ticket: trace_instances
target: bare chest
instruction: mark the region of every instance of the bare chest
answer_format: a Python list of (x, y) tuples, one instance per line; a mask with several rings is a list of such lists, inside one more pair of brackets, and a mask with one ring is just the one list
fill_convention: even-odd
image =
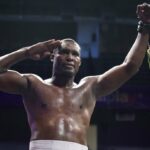
[(42, 86), (37, 86), (32, 89), (28, 97), (27, 103), (28, 107), (31, 107), (39, 111), (46, 111), (51, 112), (55, 110), (55, 114), (57, 112), (62, 113), (60, 112), (67, 113), (78, 113), (86, 107), (87, 107), (90, 99), (92, 98), (90, 94), (81, 88), (70, 89), (68, 88), (60, 88), (52, 86), (40, 85)]

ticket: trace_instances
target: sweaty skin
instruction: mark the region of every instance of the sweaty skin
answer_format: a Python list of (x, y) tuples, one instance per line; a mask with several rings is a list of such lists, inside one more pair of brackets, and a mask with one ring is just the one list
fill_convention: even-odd
[[(55, 40), (54, 39), (43, 42), (27, 47), (18, 50), (0, 57), (0, 91), (9, 93), (22, 95), (25, 108), (27, 113), (29, 125), (31, 130), (31, 140), (56, 140), (69, 141), (87, 145), (86, 136), (88, 127), (89, 127), (91, 116), (93, 112), (96, 100), (100, 100), (102, 96), (106, 96), (116, 90), (137, 73), (144, 59), (149, 39), (149, 33), (138, 33), (136, 38), (125, 59), (121, 64), (112, 68), (100, 75), (90, 76), (83, 78), (78, 84), (74, 83), (74, 79), (78, 71), (81, 64), (80, 47), (78, 43), (71, 39)], [(9, 70), (9, 67), (16, 63), (25, 59), (39, 60), (47, 58), (45, 57), (49, 57), (53, 63), (52, 74), (51, 78), (44, 80), (38, 76), (33, 74), (22, 74), (16, 71)], [(145, 3), (137, 6), (137, 15), (142, 20), (147, 22), (145, 23), (150, 23), (149, 13), (150, 11), (150, 5)]]
[(36, 77), (32, 75), (28, 77), (28, 81), (30, 85), (29, 90), (24, 94), (23, 99), (28, 116), (28, 119), (31, 130), (31, 140), (42, 139), (53, 139), (69, 141), (75, 142), (86, 145), (86, 133), (89, 126), (90, 119), (95, 105), (96, 100), (95, 99), (90, 91), (90, 89), (86, 83), (84, 82), (79, 83), (79, 85), (75, 85), (72, 87), (67, 88), (63, 88), (53, 85), (51, 82), (47, 81), (40, 80)]
[(85, 82), (86, 79), (83, 80), (78, 84), (73, 83), (74, 77), (78, 70), (80, 65), (80, 50), (79, 46), (69, 41), (70, 42), (62, 42), (60, 50), (56, 49), (54, 53), (53, 64), (53, 74), (51, 79), (44, 80), (39, 77), (35, 75), (27, 75), (26, 77), (29, 86), (23, 96), (25, 107), (28, 115), (28, 119), (31, 130), (31, 140), (46, 139), (52, 139), (59, 140), (70, 141), (82, 144), (87, 145), (86, 140), (86, 136), (87, 130), (89, 126), (90, 120), (95, 104), (96, 100), (91, 90), (91, 86), (92, 80)]

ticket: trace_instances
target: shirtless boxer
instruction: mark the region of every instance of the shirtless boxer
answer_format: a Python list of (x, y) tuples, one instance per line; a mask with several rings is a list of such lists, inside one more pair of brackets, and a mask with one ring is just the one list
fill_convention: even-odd
[[(22, 48), (16, 51), (0, 57), (0, 91), (22, 95), (25, 108), (27, 113), (29, 125), (31, 130), (30, 150), (88, 150), (86, 138), (91, 116), (95, 106), (96, 100), (111, 93), (117, 89), (133, 76), (139, 70), (146, 52), (149, 38), (149, 31), (145, 25), (146, 24), (150, 24), (150, 16), (148, 15), (150, 11), (150, 5), (144, 3), (137, 6), (137, 16), (142, 21), (142, 25), (140, 24), (138, 28), (138, 34), (134, 43), (122, 64), (119, 65), (112, 68), (103, 74), (95, 76), (89, 76), (82, 79), (79, 83), (75, 83), (74, 80), (75, 76), (78, 71), (81, 64), (81, 59), (80, 55), (81, 51), (79, 44), (72, 39), (54, 40), (54, 39), (36, 44), (31, 46)], [(52, 73), (52, 77), (45, 80), (34, 74), (22, 74), (16, 71), (8, 69), (14, 64), (25, 59), (41, 60), (47, 57), (50, 57), (53, 64)]]

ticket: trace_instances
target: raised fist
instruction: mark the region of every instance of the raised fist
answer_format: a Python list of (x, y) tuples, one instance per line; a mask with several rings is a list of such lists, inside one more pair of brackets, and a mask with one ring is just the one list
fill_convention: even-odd
[(136, 12), (138, 19), (145, 23), (150, 23), (150, 4), (146, 3), (142, 3), (144, 4), (137, 5), (137, 11)]

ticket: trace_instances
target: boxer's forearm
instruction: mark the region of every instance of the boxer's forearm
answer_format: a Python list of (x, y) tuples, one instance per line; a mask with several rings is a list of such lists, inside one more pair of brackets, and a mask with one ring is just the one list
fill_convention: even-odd
[(23, 48), (13, 52), (0, 57), (0, 68), (2, 69), (4, 69), (2, 68), (7, 69), (18, 62), (28, 58), (28, 56), (27, 47), (26, 47), (24, 48)]
[(147, 49), (149, 39), (149, 35), (148, 33), (144, 34), (146, 33), (142, 34), (144, 33), (138, 33), (137, 37), (134, 43), (126, 57), (124, 63), (125, 63), (130, 66), (129, 69), (129, 70), (134, 72), (138, 71), (138, 70), (142, 63), (145, 56), (145, 53)]

